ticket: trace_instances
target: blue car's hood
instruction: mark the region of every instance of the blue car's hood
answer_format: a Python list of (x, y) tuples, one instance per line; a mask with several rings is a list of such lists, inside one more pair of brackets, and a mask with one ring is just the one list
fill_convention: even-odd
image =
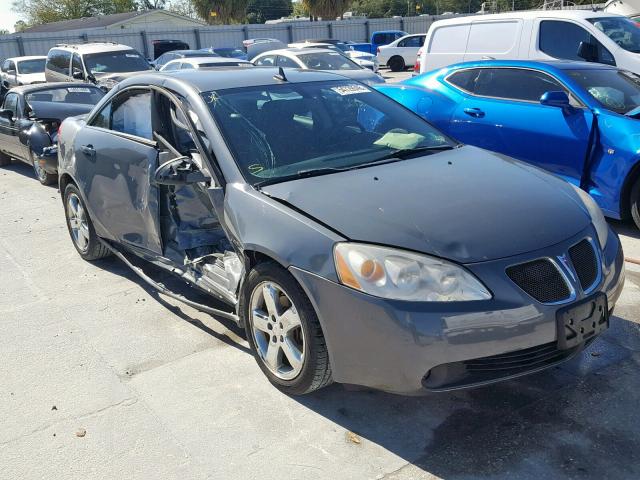
[(349, 239), (399, 247), (435, 255), (465, 263), (489, 260), (520, 254), (555, 244), (576, 234), (590, 223), (589, 217), (578, 203), (570, 185), (534, 167), (473, 147), (466, 146), (461, 148), (432, 155), (379, 166), (285, 182), (264, 187), (263, 191), (270, 196), (281, 199), (336, 230)]

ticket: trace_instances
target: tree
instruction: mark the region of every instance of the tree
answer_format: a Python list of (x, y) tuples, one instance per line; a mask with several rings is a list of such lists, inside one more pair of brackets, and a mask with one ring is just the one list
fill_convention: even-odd
[(0, 35), (9, 35), (10, 33), (10, 31), (6, 29), (0, 29)]
[(347, 11), (351, 3), (351, 0), (302, 0), (303, 3), (313, 17), (320, 17), (326, 20), (333, 20), (343, 15), (345, 11)]
[(159, 9), (163, 9), (164, 8), (166, 4), (166, 0), (139, 0), (138, 4), (141, 10)]
[(193, 5), (198, 16), (210, 24), (222, 24), (241, 23), (245, 20), (248, 2), (250, 0), (192, 0)]
[(47, 23), (64, 20), (126, 12), (137, 10), (137, 4), (136, 0), (13, 0), (12, 8), (15, 12), (23, 14), (26, 18), (26, 23), (33, 25)]
[(23, 32), (29, 25), (23, 20), (18, 20), (14, 25), (14, 30), (16, 33)]
[(168, 2), (165, 6), (166, 10), (180, 15), (185, 16), (192, 18), (197, 18), (197, 14), (191, 0), (168, 0)]
[(293, 8), (290, 0), (249, 0), (247, 7), (247, 21), (250, 23), (263, 23), (267, 20), (277, 19), (288, 16), (292, 13)]

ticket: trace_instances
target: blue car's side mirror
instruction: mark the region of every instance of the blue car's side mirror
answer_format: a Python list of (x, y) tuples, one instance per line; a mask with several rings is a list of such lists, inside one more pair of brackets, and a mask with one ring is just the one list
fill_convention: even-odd
[(540, 103), (543, 105), (556, 107), (563, 108), (568, 108), (571, 106), (569, 97), (566, 92), (562, 91), (548, 91), (543, 94), (540, 99)]

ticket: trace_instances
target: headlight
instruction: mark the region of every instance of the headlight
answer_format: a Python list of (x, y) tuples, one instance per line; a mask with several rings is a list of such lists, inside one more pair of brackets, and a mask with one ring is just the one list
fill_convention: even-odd
[(336, 269), (341, 283), (345, 285), (368, 294), (388, 299), (435, 302), (485, 300), (491, 298), (491, 294), (474, 276), (462, 267), (440, 259), (397, 249), (357, 243), (337, 243), (334, 249)]
[(572, 185), (577, 193), (580, 197), (589, 215), (596, 230), (601, 248), (604, 249), (607, 242), (609, 228), (604, 216), (600, 208), (593, 199), (590, 194), (579, 188)]

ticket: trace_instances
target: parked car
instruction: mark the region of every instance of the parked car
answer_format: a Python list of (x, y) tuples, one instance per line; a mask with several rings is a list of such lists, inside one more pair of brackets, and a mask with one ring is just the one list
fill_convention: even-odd
[(331, 50), (341, 53), (360, 66), (371, 70), (375, 73), (378, 73), (379, 68), (379, 64), (376, 56), (365, 52), (353, 50), (351, 46), (342, 42), (326, 43), (314, 43), (307, 41), (304, 42), (292, 43), (287, 46), (290, 48), (319, 48)]
[(546, 169), (590, 193), (608, 217), (619, 219), (631, 216), (640, 228), (640, 119), (640, 76), (610, 66), (581, 62), (484, 61), (459, 64), (407, 80), (397, 88), (384, 86), (381, 90), (452, 136), (466, 143), (502, 153)]
[(635, 23), (625, 17), (604, 12), (587, 10), (541, 10), (537, 11), (520, 11), (491, 15), (469, 16), (435, 21), (428, 31), (420, 61), (420, 72), (424, 73), (456, 63), (486, 59), (507, 60), (542, 60), (557, 59), (596, 62), (615, 66), (640, 74), (640, 30)]
[(3, 88), (7, 89), (21, 85), (27, 85), (35, 83), (43, 83), (46, 81), (44, 71), (46, 56), (24, 56), (20, 57), (7, 58), (2, 64), (0, 76)]
[(94, 83), (108, 90), (112, 88), (121, 80), (138, 72), (150, 70), (153, 68), (145, 58), (137, 51), (128, 46), (110, 42), (95, 42), (97, 43), (74, 44), (60, 44), (49, 50), (45, 66), (45, 77), (48, 82), (62, 82), (73, 81)]
[(167, 63), (173, 60), (196, 57), (220, 57), (216, 54), (211, 52), (204, 52), (200, 50), (175, 50), (166, 53), (157, 58), (154, 63), (155, 69), (160, 70)]
[(189, 50), (190, 48), (189, 44), (180, 40), (162, 39), (157, 39), (152, 41), (153, 49), (153, 57), (154, 61), (164, 54), (170, 51), (179, 50)]
[(298, 48), (300, 49), (284, 49), (268, 51), (259, 55), (253, 59), (253, 64), (259, 66), (276, 66), (284, 68), (297, 68), (326, 71), (331, 71), (362, 82), (370, 85), (384, 82), (383, 78), (370, 70), (360, 66), (345, 56), (338, 52), (325, 49)]
[(71, 239), (81, 257), (90, 261), (115, 253), (151, 285), (170, 296), (177, 294), (156, 282), (148, 268), (133, 259), (136, 254), (229, 304), (227, 310), (189, 301), (190, 305), (242, 324), (259, 366), (273, 384), (289, 394), (304, 394), (336, 381), (403, 393), (453, 389), (498, 381), (548, 368), (577, 354), (606, 328), (625, 279), (620, 241), (588, 194), (530, 165), (470, 146), (462, 146), (402, 106), (364, 84), (325, 72), (270, 68), (220, 70), (213, 76), (187, 69), (168, 76), (156, 72), (122, 81), (86, 118), (69, 118), (63, 123), (60, 138), (60, 186)]
[(423, 46), (426, 34), (415, 34), (402, 37), (389, 44), (378, 47), (377, 53), (377, 57), (380, 64), (388, 66), (393, 71), (400, 71), (404, 70), (408, 67), (413, 67), (417, 57), (418, 50)]
[(172, 71), (190, 69), (198, 69), (212, 67), (228, 67), (247, 66), (252, 67), (253, 63), (243, 60), (224, 57), (208, 57), (191, 57), (173, 60), (165, 64), (159, 71)]
[(390, 30), (388, 31), (377, 31), (372, 33), (370, 43), (352, 43), (353, 49), (356, 50), (365, 52), (376, 55), (378, 47), (389, 44), (401, 37), (408, 35), (407, 32), (395, 30)]
[(240, 48), (230, 47), (211, 47), (200, 50), (209, 53), (213, 53), (221, 57), (228, 58), (233, 58), (243, 60), (248, 60), (247, 54), (244, 50)]
[(57, 178), (57, 137), (60, 124), (67, 117), (88, 113), (104, 95), (103, 90), (91, 84), (71, 83), (47, 83), (15, 87), (7, 92), (0, 111), (0, 166), (7, 166), (13, 158), (33, 166), (36, 177), (43, 185), (52, 184)]

